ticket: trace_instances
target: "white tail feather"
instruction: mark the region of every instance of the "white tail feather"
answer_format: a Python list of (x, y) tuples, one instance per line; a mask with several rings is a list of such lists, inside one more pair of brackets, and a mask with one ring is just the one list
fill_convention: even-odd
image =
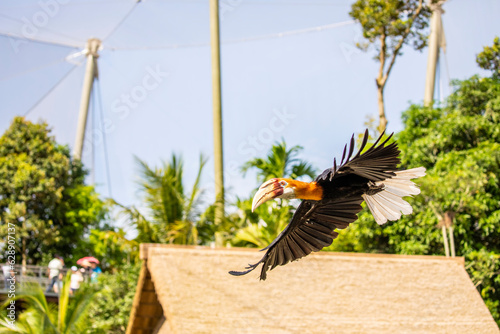
[(401, 197), (416, 195), (420, 193), (420, 189), (410, 180), (412, 179), (425, 176), (425, 167), (419, 167), (411, 169), (395, 172), (396, 176), (386, 180), (376, 182), (376, 185), (383, 185), (385, 189), (373, 195), (364, 194), (363, 197), (378, 224), (383, 225), (389, 220), (398, 220), (402, 214), (412, 214), (412, 206)]

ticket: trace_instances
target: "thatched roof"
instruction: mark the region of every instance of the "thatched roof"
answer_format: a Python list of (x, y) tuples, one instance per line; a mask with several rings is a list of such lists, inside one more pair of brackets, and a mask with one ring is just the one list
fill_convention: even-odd
[[(152, 333), (221, 333), (499, 333), (498, 328), (483, 301), (465, 271), (463, 258), (450, 258), (431, 256), (382, 255), (320, 252), (271, 271), (266, 281), (259, 281), (257, 271), (242, 277), (234, 277), (228, 274), (229, 270), (238, 270), (248, 263), (256, 262), (263, 255), (254, 250), (233, 248), (227, 249), (214, 249), (198, 247), (176, 247), (150, 244), (141, 246), (141, 256), (145, 261), (127, 333), (133, 334)], [(158, 303), (151, 295), (153, 286)]]

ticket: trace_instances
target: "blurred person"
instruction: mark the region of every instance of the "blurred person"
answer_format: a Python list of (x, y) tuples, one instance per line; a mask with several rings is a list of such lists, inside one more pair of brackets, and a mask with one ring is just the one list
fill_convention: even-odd
[(82, 266), (81, 271), (86, 282), (90, 282), (92, 272), (91, 263), (88, 261), (86, 260), (82, 262), (81, 265)]
[(84, 267), (83, 268), (79, 268), (81, 269), (79, 270), (82, 276), (83, 280), (83, 282), (88, 283), (90, 283), (90, 280), (91, 270)]
[(54, 285), (53, 286), (54, 292), (59, 294), (62, 291), (63, 285), (64, 276), (62, 272), (59, 272), (59, 275), (56, 277), (58, 278)]
[(93, 262), (91, 262), (91, 266), (92, 270), (90, 277), (91, 283), (95, 283), (98, 281), (98, 277), (102, 272), (101, 268), (95, 263)]
[(57, 255), (55, 255), (54, 259), (51, 260), (48, 265), (49, 279), (49, 284), (47, 288), (46, 292), (50, 292), (53, 288), (55, 292), (57, 292), (54, 287), (58, 280), (59, 274), (61, 270), (62, 270), (64, 266), (64, 262), (61, 256)]
[(71, 269), (72, 272), (70, 286), (70, 292), (72, 296), (80, 287), (81, 282), (83, 282), (84, 281), (82, 273), (78, 269), (76, 266), (72, 266)]

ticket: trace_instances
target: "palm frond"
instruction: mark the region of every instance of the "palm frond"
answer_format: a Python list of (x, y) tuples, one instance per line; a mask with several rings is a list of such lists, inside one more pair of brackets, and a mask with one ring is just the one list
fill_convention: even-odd
[(64, 277), (63, 281), (63, 285), (59, 296), (58, 309), (58, 321), (57, 323), (58, 333), (66, 333), (68, 325), (66, 321), (68, 311), (69, 299), (69, 292), (70, 286), (71, 272), (68, 272), (66, 276)]
[(199, 186), (203, 169), (208, 160), (207, 158), (206, 158), (202, 155), (200, 155), (199, 162), (199, 166), (197, 176), (193, 185), (189, 199), (186, 206), (184, 210), (184, 213), (183, 220), (189, 219), (190, 218), (192, 209), (196, 206), (197, 199), (198, 199), (201, 192), (201, 190)]
[(277, 142), (273, 145), (265, 158), (253, 158), (242, 165), (241, 170), (244, 176), (245, 176), (249, 169), (257, 169), (258, 182), (261, 183), (271, 178), (283, 178), (281, 177), (298, 178), (303, 176), (307, 176), (314, 178), (316, 171), (310, 164), (298, 158), (298, 155), (303, 148), (302, 146), (298, 145), (288, 148), (286, 143), (283, 138), (281, 142)]
[[(86, 287), (76, 293), (73, 297), (71, 301), (71, 308), (66, 311), (65, 320), (65, 329), (64, 334), (77, 333), (83, 333), (84, 328), (88, 327), (87, 318), (87, 313), (90, 307), (92, 302), (97, 294), (92, 287)], [(69, 291), (69, 280), (68, 282), (68, 293)]]
[(139, 178), (138, 182), (140, 192), (143, 196), (144, 204), (148, 209), (147, 218), (141, 215), (135, 207), (122, 208), (124, 213), (128, 215), (139, 232), (136, 241), (141, 242), (180, 243), (198, 244), (198, 235), (196, 223), (199, 214), (196, 210), (202, 190), (200, 188), (201, 175), (207, 159), (200, 155), (200, 165), (196, 178), (189, 195), (185, 194), (183, 180), (184, 165), (182, 158), (173, 153), (170, 160), (162, 162), (161, 168), (152, 168), (144, 161), (136, 157), (135, 158), (139, 171)]
[[(56, 313), (53, 307), (48, 304), (43, 290), (38, 284), (30, 283), (26, 283), (21, 286), (20, 293), (15, 296), (12, 300), (22, 300), (31, 308), (32, 308), (39, 318), (38, 321), (43, 324), (43, 327), (55, 332), (57, 329), (55, 325), (56, 321), (55, 316)], [(10, 300), (7, 300), (3, 307), (5, 307)]]

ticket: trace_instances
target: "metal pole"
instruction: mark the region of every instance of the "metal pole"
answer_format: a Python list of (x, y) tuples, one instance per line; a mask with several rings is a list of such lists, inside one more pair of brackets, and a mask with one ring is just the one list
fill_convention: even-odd
[(218, 0), (210, 0), (210, 23), (211, 45), (212, 75), (213, 105), (213, 121), (214, 143), (215, 193), (216, 197), (215, 206), (215, 225), (220, 224), (224, 217), (224, 191), (223, 168), (223, 148), (222, 131), (221, 82), (220, 59), (219, 23), (219, 4)]
[(87, 41), (87, 61), (82, 93), (77, 128), (74, 151), (73, 155), (75, 159), (81, 160), (87, 120), (90, 97), (94, 80), (98, 76), (97, 67), (98, 50), (101, 45), (101, 40), (92, 38)]
[(442, 34), (441, 29), (442, 29), (441, 16), (443, 12), (441, 6), (444, 1), (441, 1), (437, 3), (431, 3), (428, 5), (432, 8), (431, 25), (431, 32), (429, 38), (429, 51), (427, 67), (425, 88), (424, 97), (424, 106), (432, 107), (434, 98), (435, 81), (436, 73), (437, 62), (439, 57), (439, 50), (440, 38)]

